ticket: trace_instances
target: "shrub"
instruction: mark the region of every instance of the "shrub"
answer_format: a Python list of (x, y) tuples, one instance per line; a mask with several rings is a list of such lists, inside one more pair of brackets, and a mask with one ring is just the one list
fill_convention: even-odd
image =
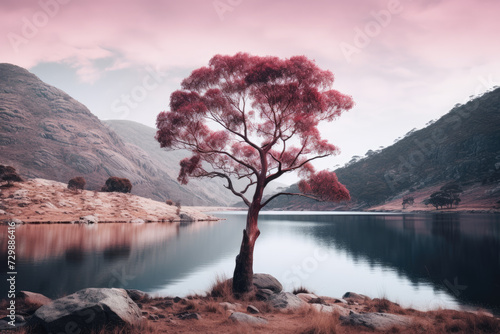
[(22, 182), (23, 180), (17, 173), (15, 168), (11, 166), (0, 165), (0, 181), (7, 181), (7, 186), (11, 186), (13, 182)]
[(127, 178), (109, 177), (104, 186), (101, 189), (102, 192), (115, 192), (130, 193), (132, 188), (132, 184), (131, 183)]
[(84, 189), (86, 182), (84, 178), (82, 177), (76, 177), (69, 180), (67, 188), (73, 191), (80, 190), (84, 190)]
[(293, 293), (293, 294), (297, 295), (295, 294), (304, 293), (309, 294), (311, 293), (308, 289), (303, 286), (301, 286), (297, 288), (294, 288)]
[(175, 203), (171, 200), (166, 200), (166, 204), (170, 206), (173, 206), (174, 204)]

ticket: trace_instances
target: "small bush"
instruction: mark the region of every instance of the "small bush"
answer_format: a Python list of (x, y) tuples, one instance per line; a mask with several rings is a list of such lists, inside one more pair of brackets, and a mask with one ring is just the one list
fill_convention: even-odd
[(295, 295), (301, 293), (305, 293), (309, 294), (311, 293), (308, 289), (303, 286), (301, 286), (297, 288), (294, 288), (293, 293)]
[(173, 206), (174, 204), (175, 203), (171, 200), (166, 200), (166, 204), (170, 206)]
[(233, 298), (232, 291), (232, 281), (231, 279), (227, 279), (224, 275), (220, 276), (221, 275), (217, 275), (215, 279), (215, 281), (210, 289), (210, 296), (214, 298), (221, 298), (225, 300), (225, 301), (229, 300)]
[(12, 186), (13, 181), (14, 182), (23, 182), (23, 179), (19, 176), (14, 167), (10, 166), (0, 165), (0, 181), (7, 181), (7, 186)]
[(113, 192), (130, 193), (132, 188), (132, 184), (127, 178), (109, 177), (104, 186), (101, 189), (102, 192)]
[(76, 177), (69, 180), (67, 188), (73, 191), (81, 190), (85, 190), (84, 189), (86, 182), (84, 178), (82, 177)]

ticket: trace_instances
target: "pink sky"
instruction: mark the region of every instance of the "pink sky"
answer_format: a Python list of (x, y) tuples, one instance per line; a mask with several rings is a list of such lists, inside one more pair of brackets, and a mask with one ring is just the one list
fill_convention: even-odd
[[(484, 91), (500, 83), (499, 0), (449, 0), (297, 1), (231, 0), (143, 1), (47, 0), (33, 1), (3, 0), (0, 4), (1, 19), (0, 60), (34, 70), (38, 76), (47, 64), (65, 64), (65, 71), (73, 71), (78, 78), (75, 82), (51, 81), (51, 76), (46, 74), (42, 79), (69, 92), (86, 105), (101, 119), (127, 118), (153, 126), (156, 114), (168, 107), (168, 95), (179, 86), (180, 80), (194, 69), (205, 65), (214, 54), (232, 54), (242, 51), (258, 55), (274, 55), (284, 57), (301, 54), (315, 60), (323, 68), (331, 70), (336, 76), (336, 88), (354, 97), (357, 106), (333, 126), (332, 142), (339, 145), (345, 153), (340, 161), (348, 160), (352, 154), (362, 155), (369, 149), (387, 145), (414, 127), (422, 127), (428, 121), (444, 114), (457, 102), (465, 102), (469, 95)], [(98, 95), (108, 73), (121, 74), (123, 94), (142, 82), (142, 77), (125, 74), (147, 67), (170, 73), (168, 78), (157, 91), (151, 92), (135, 111), (122, 115), (114, 114), (111, 105), (120, 95), (119, 91), (110, 93), (113, 97)], [(78, 90), (95, 91), (92, 100)], [(346, 56), (346, 46), (355, 51)], [(370, 35), (363, 40), (359, 33)], [(361, 140), (367, 135), (371, 140)], [(377, 14), (384, 19), (377, 21)]]

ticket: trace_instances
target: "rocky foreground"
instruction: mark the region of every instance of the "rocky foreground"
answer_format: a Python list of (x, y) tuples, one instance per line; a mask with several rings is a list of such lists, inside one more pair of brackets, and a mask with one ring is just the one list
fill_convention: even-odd
[(182, 206), (179, 213), (176, 206), (171, 205), (134, 195), (114, 192), (78, 191), (70, 191), (65, 184), (55, 181), (40, 179), (33, 179), (23, 182), (15, 183), (14, 186), (0, 189), (0, 221), (8, 221), (13, 219), (17, 222), (34, 223), (92, 223), (115, 222), (154, 222), (195, 221), (218, 220), (218, 219), (202, 213), (190, 207)]
[(306, 291), (284, 292), (280, 283), (272, 276), (265, 274), (254, 274), (254, 292), (236, 299), (230, 293), (231, 281), (227, 280), (216, 283), (206, 296), (152, 298), (142, 291), (111, 288), (88, 288), (56, 300), (51, 300), (40, 294), (29, 292), (19, 292), (16, 298), (16, 316), (8, 313), (9, 301), (2, 301), (0, 314), (5, 316), (0, 322), (0, 330), (11, 330), (20, 333), (189, 333), (197, 332), (202, 333), (364, 333), (379, 332), (404, 333), (500, 333), (500, 320), (488, 313), (439, 310), (424, 312), (403, 308), (385, 299), (374, 299), (348, 291), (342, 298), (321, 297)]

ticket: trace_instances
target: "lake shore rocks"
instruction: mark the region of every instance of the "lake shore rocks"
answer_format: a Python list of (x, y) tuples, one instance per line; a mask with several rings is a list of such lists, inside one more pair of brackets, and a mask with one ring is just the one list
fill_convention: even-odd
[(354, 313), (347, 316), (340, 316), (342, 323), (354, 326), (363, 326), (375, 330), (386, 330), (392, 327), (408, 327), (412, 322), (410, 317), (406, 316), (393, 314), (383, 313), (370, 313), (356, 314)]
[(282, 291), (283, 287), (281, 283), (274, 277), (268, 274), (258, 273), (257, 273), (253, 275), (253, 284), (256, 288), (261, 289), (268, 289), (276, 293), (278, 293)]
[[(313, 293), (300, 293), (296, 295), (284, 291), (274, 292), (269, 289), (257, 289), (237, 300), (233, 295), (207, 296), (194, 295), (185, 297), (152, 297), (143, 291), (132, 289), (100, 288), (89, 288), (53, 301), (42, 295), (25, 291), (17, 297), (21, 300), (45, 303), (33, 315), (15, 316), (15, 326), (20, 327), (26, 326), (26, 333), (86, 333), (93, 329), (107, 332), (116, 326), (119, 332), (123, 328), (134, 333), (163, 332), (184, 332), (217, 333), (250, 332), (260, 333), (283, 332), (296, 332), (303, 333), (324, 332), (325, 326), (320, 323), (326, 319), (333, 319), (329, 326), (338, 333), (365, 332), (384, 332), (405, 333), (418, 327), (419, 332), (460, 332), (493, 333), (500, 332), (500, 320), (490, 314), (448, 310), (441, 310), (425, 312), (402, 308), (397, 304), (384, 299), (373, 298), (352, 292), (345, 293), (342, 299), (320, 296)], [(7, 316), (0, 320), (0, 330), (12, 329)], [(275, 283), (276, 279), (270, 275), (266, 275), (265, 280)], [(256, 298), (264, 292), (267, 300)], [(261, 286), (270, 287), (269, 283)], [(446, 327), (448, 323), (454, 325)]]
[(65, 332), (70, 328), (73, 332), (79, 330), (91, 328), (98, 330), (104, 328), (108, 329), (123, 325), (138, 326), (141, 322), (142, 317), (140, 309), (134, 301), (128, 296), (127, 292), (123, 289), (109, 288), (90, 288), (81, 290), (62, 298), (57, 299), (52, 302), (41, 307), (36, 311), (27, 324), (34, 329), (40, 332), (56, 333)]

